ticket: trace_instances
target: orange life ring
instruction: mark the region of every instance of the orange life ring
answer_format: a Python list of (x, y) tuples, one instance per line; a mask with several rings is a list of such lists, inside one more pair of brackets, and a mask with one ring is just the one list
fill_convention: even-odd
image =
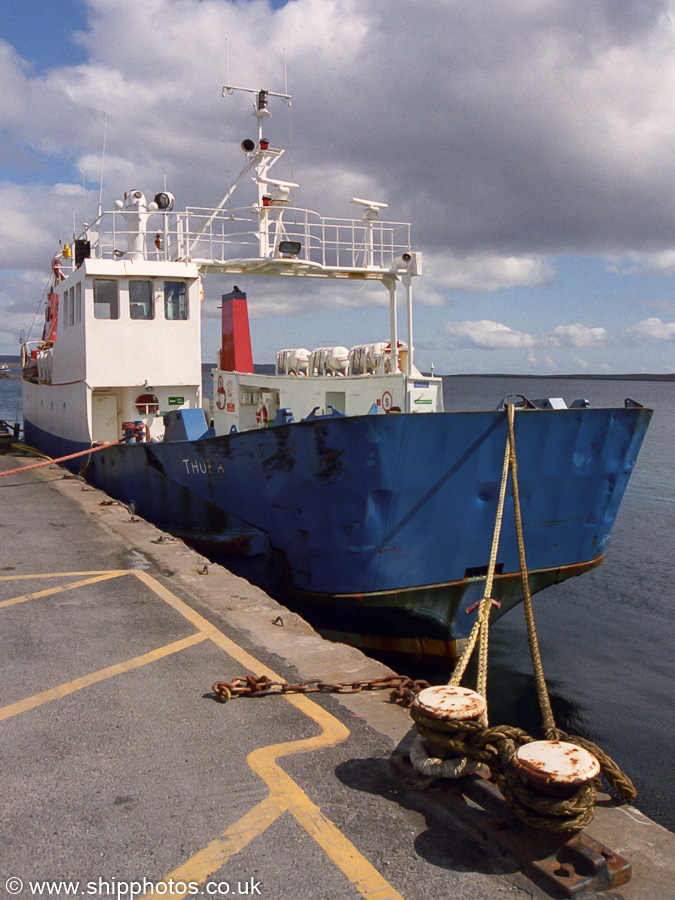
[(151, 393), (140, 393), (135, 400), (135, 405), (138, 412), (145, 415), (150, 414), (156, 414), (159, 409), (159, 401), (155, 394)]
[(268, 414), (267, 407), (263, 404), (256, 412), (256, 421), (259, 427), (266, 427), (268, 419)]

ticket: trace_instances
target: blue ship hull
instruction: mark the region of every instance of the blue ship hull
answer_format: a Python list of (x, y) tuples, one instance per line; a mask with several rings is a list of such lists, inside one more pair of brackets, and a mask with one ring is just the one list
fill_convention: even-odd
[[(476, 615), (466, 610), (482, 596), (493, 531), (507, 431), (505, 411), (324, 418), (199, 440), (118, 445), (91, 455), (83, 471), (87, 479), (162, 528), (205, 540), (227, 552), (259, 556), (273, 567), (275, 593), (287, 600), (323, 632), (373, 651), (452, 659), (459, 653)], [(651, 415), (650, 409), (518, 410), (515, 428), (525, 545), (533, 592), (599, 565)], [(508, 491), (493, 596), (502, 603), (496, 618), (522, 599), (512, 500)], [(26, 422), (26, 440), (49, 450), (47, 436), (32, 432)]]

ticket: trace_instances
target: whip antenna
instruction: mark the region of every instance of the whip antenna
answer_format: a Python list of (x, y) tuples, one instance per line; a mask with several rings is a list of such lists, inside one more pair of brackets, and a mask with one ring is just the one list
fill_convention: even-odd
[(97, 219), (102, 215), (102, 194), (103, 188), (104, 168), (106, 144), (108, 115), (108, 103), (106, 103), (104, 126), (104, 131), (102, 153), (100, 183), (99, 198), (97, 214)]
[(84, 165), (81, 169), (82, 179), (83, 193), (84, 201), (83, 199), (84, 211), (84, 218), (86, 224), (88, 222), (87, 207), (87, 200), (86, 189), (85, 174)]
[[(284, 92), (288, 98), (287, 103), (289, 119), (289, 140), (290, 150), (291, 172), (291, 180), (294, 181), (294, 160), (293, 129), (292, 106), (288, 92), (287, 59), (286, 48), (284, 48)], [(297, 225), (297, 210), (295, 206), (295, 190), (293, 190), (293, 198), (294, 220)]]

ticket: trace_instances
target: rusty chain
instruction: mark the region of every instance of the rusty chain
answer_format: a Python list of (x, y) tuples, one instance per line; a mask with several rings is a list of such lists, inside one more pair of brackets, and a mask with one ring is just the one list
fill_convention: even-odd
[(258, 676), (247, 675), (236, 677), (230, 682), (218, 681), (213, 686), (213, 691), (222, 702), (226, 702), (233, 697), (242, 696), (263, 696), (273, 694), (299, 694), (318, 692), (348, 694), (377, 690), (391, 690), (389, 701), (409, 708), (418, 692), (430, 685), (427, 681), (420, 679), (414, 680), (406, 676), (392, 676), (349, 682), (328, 682), (317, 679), (310, 679), (294, 684), (283, 681), (274, 681), (267, 676)]

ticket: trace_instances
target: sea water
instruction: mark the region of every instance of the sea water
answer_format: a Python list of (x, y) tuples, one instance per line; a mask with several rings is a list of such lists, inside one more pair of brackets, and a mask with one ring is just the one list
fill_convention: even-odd
[[(675, 680), (675, 627), (672, 614), (675, 564), (675, 382), (529, 378), (457, 376), (443, 379), (446, 410), (493, 409), (507, 393), (525, 394), (531, 398), (563, 397), (568, 403), (577, 398), (590, 399), (592, 406), (621, 406), (627, 396), (655, 410), (602, 563), (598, 569), (534, 595), (534, 609), (542, 657), (556, 723), (570, 734), (580, 734), (600, 744), (636, 783), (639, 793), (636, 805), (647, 815), (675, 831), (675, 798), (673, 794), (672, 741), (675, 734), (675, 708), (672, 697)], [(536, 734), (540, 721), (521, 604), (505, 616), (491, 629), (488, 693), (491, 723), (514, 723)], [(20, 381), (0, 378), (0, 419), (16, 420)], [(443, 680), (443, 672), (426, 673), (436, 682)], [(205, 393), (210, 393), (208, 370), (205, 366)]]
[(6, 365), (10, 366), (10, 378), (0, 377), (0, 420), (5, 420), (11, 424), (19, 419), (21, 411), (21, 402), (20, 397), (21, 393), (20, 366), (18, 358), (10, 356), (0, 356), (0, 365)]

